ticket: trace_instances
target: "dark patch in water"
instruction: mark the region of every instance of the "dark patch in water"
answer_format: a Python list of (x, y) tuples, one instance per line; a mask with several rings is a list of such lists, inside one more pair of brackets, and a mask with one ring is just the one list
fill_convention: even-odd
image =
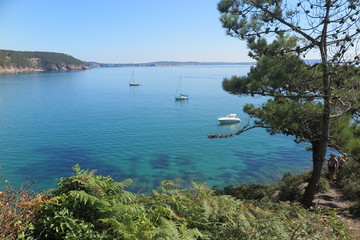
[(156, 169), (168, 169), (170, 164), (169, 163), (169, 156), (165, 154), (159, 154), (156, 159), (152, 160), (151, 161), (152, 167)]
[(172, 175), (168, 174), (166, 175), (165, 175), (163, 179), (166, 180), (174, 180), (178, 178)]
[(177, 165), (179, 165), (186, 166), (191, 165), (191, 161), (190, 158), (189, 158), (182, 156), (177, 156), (175, 159)]
[(231, 179), (232, 175), (231, 173), (225, 172), (223, 173), (218, 176), (218, 177), (224, 181), (227, 182)]
[(271, 182), (272, 178), (271, 175), (267, 174), (262, 174), (259, 172), (258, 171), (254, 172), (247, 171), (246, 173), (242, 172), (240, 172), (236, 175), (238, 175), (238, 183), (242, 184), (261, 183), (267, 183)]
[(138, 170), (139, 163), (141, 158), (139, 157), (133, 156), (135, 157), (131, 157), (126, 159), (128, 166), (130, 166), (130, 169), (131, 175), (136, 176), (136, 174)]
[(213, 179), (213, 177), (209, 176), (206, 175), (199, 172), (195, 172), (191, 171), (192, 172), (188, 171), (190, 172), (186, 172), (183, 174), (184, 176), (183, 178), (188, 180), (189, 181), (191, 180), (196, 182), (199, 183), (203, 183)]
[[(103, 166), (101, 170), (101, 172), (103, 176), (106, 174), (106, 177), (108, 175), (116, 181), (122, 181), (126, 179), (133, 179), (134, 177), (135, 176), (130, 173), (128, 173), (120, 169), (104, 165), (105, 164), (102, 164)], [(100, 174), (100, 170), (98, 173)]]
[(122, 181), (125, 179), (134, 177), (132, 175), (110, 165), (102, 163), (101, 159), (98, 159), (91, 156), (91, 151), (76, 147), (68, 148), (63, 148), (50, 147), (46, 148), (35, 149), (36, 152), (46, 156), (35, 164), (33, 163), (17, 169), (17, 173), (23, 176), (30, 176), (38, 182), (47, 181), (50, 179), (60, 179), (60, 177), (67, 177), (73, 174), (72, 168), (75, 164), (79, 164), (82, 169), (97, 170), (96, 174), (104, 176), (110, 176), (116, 181)]
[(235, 154), (234, 155), (243, 161), (246, 166), (250, 169), (256, 169), (263, 165), (263, 164), (267, 162), (266, 159), (265, 161), (266, 156), (260, 154), (256, 154), (243, 152), (235, 152)]
[(237, 182), (241, 184), (258, 183), (264, 183), (269, 182), (273, 179), (271, 174), (274, 174), (274, 170), (273, 163), (280, 160), (276, 158), (271, 158), (267, 156), (263, 153), (239, 152), (235, 152), (235, 156), (242, 160), (246, 166), (246, 170), (242, 169), (233, 177), (236, 178)]

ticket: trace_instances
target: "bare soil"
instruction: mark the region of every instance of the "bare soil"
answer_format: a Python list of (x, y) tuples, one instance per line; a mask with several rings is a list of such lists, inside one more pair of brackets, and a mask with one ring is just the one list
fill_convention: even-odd
[(351, 237), (354, 239), (360, 239), (360, 218), (357, 218), (349, 214), (348, 211), (349, 207), (354, 203), (345, 199), (343, 195), (340, 190), (336, 187), (336, 183), (331, 185), (331, 187), (328, 192), (323, 193), (319, 193), (315, 195), (314, 203), (316, 207), (323, 207), (333, 209), (335, 210), (338, 216), (340, 216), (343, 221), (349, 225)]

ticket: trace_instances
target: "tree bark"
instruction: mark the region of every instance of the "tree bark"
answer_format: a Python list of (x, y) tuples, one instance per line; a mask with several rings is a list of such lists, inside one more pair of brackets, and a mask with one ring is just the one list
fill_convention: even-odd
[(312, 205), (313, 200), (315, 195), (317, 191), (318, 185), (321, 175), (323, 167), (324, 161), (324, 157), (325, 153), (323, 153), (322, 148), (320, 141), (313, 141), (315, 142), (311, 142), (312, 146), (313, 169), (312, 174), (303, 196), (302, 203), (305, 207), (310, 208)]
[(318, 45), (320, 51), (322, 66), (323, 95), (323, 110), (321, 132), (320, 140), (318, 141), (311, 142), (313, 147), (313, 170), (311, 178), (307, 187), (304, 194), (302, 202), (305, 207), (311, 207), (317, 188), (326, 154), (329, 138), (330, 119), (331, 107), (331, 95), (332, 97), (331, 88), (331, 84), (327, 51), (327, 39), (328, 27), (330, 12), (331, 0), (326, 0), (326, 13), (324, 17), (324, 23), (320, 41)]
[[(313, 199), (317, 189), (318, 183), (320, 179), (328, 145), (329, 137), (330, 120), (331, 104), (331, 98), (330, 79), (328, 69), (328, 64), (323, 62), (323, 74), (324, 96), (324, 103), (322, 121), (322, 132), (320, 140), (318, 141), (311, 142), (313, 149), (313, 170), (312, 175), (303, 197), (302, 204), (306, 207), (311, 207)], [(326, 59), (324, 56), (322, 59)], [(322, 55), (326, 56), (326, 54)]]

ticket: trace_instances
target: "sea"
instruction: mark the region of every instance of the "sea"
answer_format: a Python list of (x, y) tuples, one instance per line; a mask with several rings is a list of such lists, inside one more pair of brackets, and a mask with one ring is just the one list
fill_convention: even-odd
[[(97, 68), (90, 70), (74, 72), (2, 74), (0, 80), (0, 187), (6, 183), (16, 187), (31, 182), (33, 190), (40, 191), (55, 188), (62, 177), (67, 177), (73, 174), (72, 166), (79, 164), (82, 169), (97, 170), (96, 174), (111, 177), (117, 181), (132, 179), (134, 184), (128, 189), (134, 192), (145, 193), (157, 188), (163, 180), (173, 180), (178, 184), (186, 187), (193, 181), (197, 183), (205, 183), (212, 187), (221, 188), (229, 185), (273, 182), (279, 180), (285, 172), (299, 173), (312, 167), (311, 152), (306, 151), (307, 144), (296, 144), (291, 136), (271, 135), (261, 128), (250, 130), (238, 136), (221, 139), (208, 139), (207, 134), (232, 134), (252, 120), (242, 111), (243, 105), (249, 103), (259, 106), (265, 102), (266, 98), (231, 95), (222, 89), (223, 78), (245, 75), (250, 70), (251, 64), (244, 65), (216, 66), (127, 67), (117, 68)], [(241, 120), (241, 124), (227, 125), (219, 125), (217, 118), (234, 112)], [(182, 92), (190, 96), (188, 101), (174, 101), (180, 78)], [(132, 73), (141, 86), (129, 87), (129, 81)]]

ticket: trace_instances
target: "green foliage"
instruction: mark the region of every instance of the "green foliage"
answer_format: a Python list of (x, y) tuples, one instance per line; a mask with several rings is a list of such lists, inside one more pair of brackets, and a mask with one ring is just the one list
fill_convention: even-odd
[(343, 237), (340, 239), (348, 239), (348, 240), (352, 239), (350, 236), (348, 229), (348, 226), (341, 221), (340, 220), (339, 222), (340, 218), (335, 210), (331, 210), (326, 212), (326, 214), (329, 216), (325, 219), (327, 220), (326, 226), (331, 226), (331, 228), (329, 228), (329, 234), (332, 238), (337, 239), (337, 237), (341, 235)]
[(343, 165), (340, 171), (338, 176), (339, 180), (339, 184), (345, 197), (348, 198), (348, 199), (357, 202), (350, 208), (350, 212), (355, 215), (359, 217), (360, 217), (360, 154), (356, 152), (355, 154), (350, 157), (347, 161), (347, 163)]
[(353, 152), (355, 155), (358, 151), (360, 154), (360, 127), (359, 123), (356, 123), (351, 116), (342, 116), (331, 122), (331, 126), (330, 130), (331, 138), (329, 145), (343, 152)]
[[(129, 185), (130, 181), (116, 182), (109, 177), (95, 176), (95, 171), (81, 170), (77, 164), (73, 176), (61, 179), (52, 198), (43, 203), (35, 230), (34, 238), (39, 239), (150, 239), (188, 240), (233, 239), (342, 239), (347, 233), (337, 218), (332, 219), (306, 210), (296, 204), (288, 202), (254, 201), (245, 201), (226, 195), (216, 195), (214, 190), (203, 184), (194, 183), (185, 188), (178, 185), (171, 181), (163, 181), (161, 186), (151, 194), (135, 195), (123, 189)], [(325, 223), (329, 229), (337, 227), (337, 237), (329, 237)], [(292, 175), (288, 175), (284, 178), (289, 179)], [(259, 192), (261, 187), (257, 186)]]
[(355, 159), (351, 158), (347, 161), (347, 163), (343, 165), (340, 171), (338, 176), (339, 178), (339, 183), (345, 196), (349, 199), (352, 200), (356, 200), (360, 199), (360, 165), (359, 158)]
[(255, 67), (251, 67), (250, 71), (246, 77), (238, 77), (234, 76), (230, 79), (225, 79), (223, 83), (223, 89), (232, 94), (246, 95), (248, 94), (252, 95), (256, 94), (273, 96), (282, 94), (291, 96), (292, 93), (295, 96), (300, 94), (307, 90), (315, 88), (316, 82), (310, 83), (303, 80), (307, 78), (307, 66), (299, 56), (295, 54), (281, 54), (281, 52), (290, 47), (296, 46), (296, 38), (283, 35), (280, 35), (275, 41), (269, 44), (265, 39), (261, 39), (256, 42), (253, 38), (249, 40), (248, 45), (251, 50), (250, 55), (257, 60), (257, 64)]
[[(304, 141), (309, 142), (316, 141), (321, 138), (322, 130), (323, 102), (319, 100), (323, 90), (321, 87), (321, 72), (313, 70), (296, 54), (282, 54), (287, 49), (296, 46), (298, 40), (294, 37), (291, 37), (281, 34), (269, 45), (265, 39), (260, 39), (257, 41), (252, 37), (248, 41), (249, 48), (252, 50), (251, 54), (257, 61), (257, 65), (251, 68), (250, 72), (245, 76), (239, 77), (233, 76), (229, 79), (224, 79), (222, 88), (232, 94), (241, 95), (251, 95), (272, 96), (273, 98), (267, 99), (266, 103), (261, 106), (255, 106), (251, 104), (246, 104), (243, 109), (249, 116), (253, 118), (255, 126), (265, 127), (270, 134), (281, 134), (295, 136), (296, 143)], [(351, 114), (339, 116), (331, 119), (329, 131), (330, 129), (331, 134), (328, 145), (334, 147), (340, 144), (344, 150), (351, 151), (349, 150), (358, 146), (360, 140), (354, 135), (355, 129), (358, 125), (353, 123)], [(337, 101), (339, 98), (348, 100), (351, 98), (360, 100), (355, 91), (351, 94), (342, 88), (352, 89), (360, 84), (359, 77), (351, 77), (357, 69), (355, 68), (345, 68), (348, 69), (336, 74), (336, 79), (333, 83), (334, 92), (333, 103), (338, 103), (339, 105), (335, 107), (332, 113), (336, 114), (341, 111), (341, 103)], [(330, 65), (329, 67), (332, 68), (338, 67)]]
[(328, 177), (328, 173), (323, 173), (320, 179), (318, 184), (318, 188), (317, 191), (320, 192), (325, 192), (329, 190), (330, 188), (329, 178)]
[[(122, 182), (116, 182), (109, 177), (98, 176), (94, 175), (95, 171), (81, 170), (77, 164), (74, 168), (75, 173), (72, 177), (62, 178), (58, 186), (58, 190), (54, 191), (55, 200), (47, 203), (43, 210), (43, 214), (47, 217), (42, 220), (38, 227), (41, 231), (39, 234), (45, 239), (53, 239), (72, 238), (72, 236), (82, 236), (82, 239), (92, 239), (97, 236), (118, 234), (118, 228), (122, 227), (124, 222), (136, 222), (142, 210), (141, 207), (134, 205), (135, 195), (123, 189), (131, 184), (131, 180), (126, 180)], [(129, 232), (123, 227), (122, 235), (127, 235), (136, 234), (133, 232)]]
[(218, 191), (219, 194), (224, 195), (230, 195), (234, 197), (239, 199), (252, 200), (260, 200), (266, 198), (268, 198), (274, 195), (276, 190), (275, 185), (276, 184), (252, 184), (248, 185), (244, 184), (239, 184), (234, 187), (235, 186), (229, 186), (225, 187), (222, 191)]
[(355, 216), (360, 217), (360, 201), (357, 202), (349, 208), (350, 212), (355, 215)]
[[(216, 194), (225, 195), (230, 195), (238, 199), (247, 200), (267, 200), (275, 202), (282, 201), (299, 201), (304, 193), (304, 188), (309, 180), (311, 175), (311, 171), (307, 171), (300, 174), (294, 175), (289, 172), (285, 173), (282, 178), (280, 182), (277, 182), (269, 184), (252, 184), (248, 185), (244, 184), (239, 184), (235, 186), (227, 186), (222, 190), (218, 190)], [(327, 176), (324, 174), (320, 179), (318, 187), (318, 192), (326, 192), (330, 187)]]
[(359, 156), (360, 154), (360, 127), (359, 122), (353, 121), (353, 119), (347, 116), (348, 117), (342, 117), (335, 123), (334, 124), (333, 128), (338, 129), (338, 133), (337, 135), (333, 134), (334, 144), (335, 142), (334, 147), (335, 146), (343, 152), (350, 152), (355, 156)]
[(177, 223), (173, 221), (162, 218), (162, 225), (155, 231), (154, 232), (154, 239), (165, 240), (195, 240), (201, 238), (202, 236), (201, 232), (197, 229), (188, 229), (186, 225), (188, 224), (184, 223)]
[[(305, 210), (298, 206), (287, 203), (255, 202), (248, 202), (237, 200), (229, 196), (222, 195), (217, 197), (212, 190), (203, 185), (198, 185), (194, 184), (191, 189), (187, 191), (183, 190), (167, 188), (166, 191), (156, 193), (157, 202), (161, 202), (164, 198), (172, 210), (174, 220), (178, 220), (189, 223), (189, 226), (194, 227), (200, 231), (203, 236), (201, 239), (287, 239), (293, 234), (310, 238), (322, 234), (315, 228), (307, 229), (312, 224), (307, 220), (303, 223), (306, 217), (298, 218), (304, 214), (308, 214)], [(294, 226), (301, 228), (300, 232), (293, 232)], [(303, 224), (306, 228), (302, 228)]]
[(279, 184), (279, 192), (278, 196), (279, 200), (284, 201), (292, 201), (297, 200), (298, 202), (301, 198), (302, 194), (300, 187), (300, 186), (303, 182), (303, 179), (301, 179), (294, 175), (288, 172), (289, 173), (285, 173), (280, 183)]
[(319, 130), (319, 124), (321, 127), (321, 111), (322, 107), (321, 104), (313, 101), (291, 101), (285, 98), (277, 98), (273, 100), (268, 100), (261, 108), (248, 104), (244, 106), (244, 111), (252, 117), (256, 118), (255, 123), (260, 126), (266, 126), (267, 131), (271, 134), (276, 134), (281, 133), (285, 135), (290, 135), (295, 137), (297, 142), (306, 141), (310, 141), (318, 138), (321, 133)]
[[(252, 67), (247, 76), (224, 79), (223, 88), (231, 94), (272, 97), (265, 99), (266, 103), (261, 106), (245, 105), (243, 110), (255, 119), (252, 126), (248, 125), (234, 135), (238, 135), (255, 127), (265, 128), (272, 134), (282, 134), (294, 136), (296, 142), (306, 141), (312, 143), (314, 171), (304, 195), (303, 204), (310, 207), (320, 178), (327, 147), (336, 147), (336, 140), (341, 141), (343, 146), (350, 148), (355, 146), (358, 141), (354, 141), (349, 128), (351, 124), (351, 117), (359, 120), (360, 98), (360, 78), (358, 73), (359, 57), (353, 54), (358, 47), (360, 33), (358, 26), (354, 27), (354, 22), (359, 22), (359, 6), (346, 0), (328, 1), (324, 4), (316, 4), (312, 1), (307, 0), (292, 4), (287, 1), (272, 1), (222, 0), (217, 4), (221, 15), (220, 19), (229, 36), (247, 40), (250, 51), (249, 55), (257, 61), (256, 67)], [(306, 65), (301, 58), (314, 51), (320, 55), (320, 62), (312, 65)], [(318, 24), (305, 25), (314, 19), (319, 19)], [(273, 41), (268, 44), (267, 39)], [(329, 52), (323, 49), (332, 49)]]

